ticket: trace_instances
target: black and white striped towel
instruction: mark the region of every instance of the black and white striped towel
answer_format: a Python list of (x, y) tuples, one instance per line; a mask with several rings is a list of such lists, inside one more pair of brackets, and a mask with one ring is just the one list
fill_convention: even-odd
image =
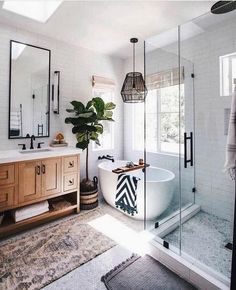
[(118, 177), (115, 203), (116, 207), (121, 209), (129, 214), (134, 215), (134, 213), (137, 213), (137, 192), (136, 194), (138, 182), (141, 179), (134, 176), (124, 174), (120, 174)]

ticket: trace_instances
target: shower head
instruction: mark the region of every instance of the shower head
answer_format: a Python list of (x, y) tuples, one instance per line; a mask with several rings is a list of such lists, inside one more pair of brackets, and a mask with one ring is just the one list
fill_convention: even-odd
[(236, 7), (236, 2), (234, 1), (219, 1), (215, 3), (211, 8), (211, 12), (214, 14), (222, 14), (227, 13), (233, 11)]

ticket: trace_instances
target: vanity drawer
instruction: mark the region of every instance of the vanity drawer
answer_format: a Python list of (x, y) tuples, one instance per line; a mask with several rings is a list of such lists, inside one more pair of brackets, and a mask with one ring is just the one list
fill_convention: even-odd
[(10, 165), (1, 165), (0, 168), (0, 185), (6, 185), (11, 184), (15, 182), (15, 168), (14, 164)]
[(78, 178), (77, 180), (78, 176), (77, 173), (72, 174), (66, 175), (64, 177), (64, 191), (68, 191), (70, 190), (77, 189), (77, 184)]
[(0, 188), (0, 210), (5, 209), (3, 208), (9, 207), (13, 205), (14, 205), (14, 201), (15, 187), (8, 187), (4, 188)]
[(75, 156), (64, 157), (64, 173), (77, 172), (78, 168), (78, 157), (77, 155)]

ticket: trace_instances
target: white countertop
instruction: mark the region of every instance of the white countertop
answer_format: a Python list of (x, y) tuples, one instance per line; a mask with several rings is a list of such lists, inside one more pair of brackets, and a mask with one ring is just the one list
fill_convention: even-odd
[[(0, 151), (0, 164), (15, 162), (21, 161), (34, 160), (60, 156), (65, 156), (78, 154), (82, 153), (82, 150), (77, 148), (71, 147), (55, 147), (57, 148), (49, 147), (44, 147), (42, 148), (33, 150), (35, 151), (37, 150), (37, 152), (30, 152), (30, 150), (29, 150), (23, 151), (28, 153), (20, 153), (23, 152), (22, 150), (4, 150)], [(46, 149), (50, 150), (48, 151), (42, 151)]]

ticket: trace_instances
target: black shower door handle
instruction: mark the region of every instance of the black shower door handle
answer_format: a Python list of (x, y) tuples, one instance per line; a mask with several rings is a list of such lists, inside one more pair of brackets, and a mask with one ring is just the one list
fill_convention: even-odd
[[(188, 163), (190, 163), (190, 166), (193, 166), (193, 132), (190, 132), (190, 136), (187, 136), (187, 134), (185, 131), (184, 136), (184, 168), (187, 168)], [(188, 159), (188, 139), (190, 142), (190, 159)]]

